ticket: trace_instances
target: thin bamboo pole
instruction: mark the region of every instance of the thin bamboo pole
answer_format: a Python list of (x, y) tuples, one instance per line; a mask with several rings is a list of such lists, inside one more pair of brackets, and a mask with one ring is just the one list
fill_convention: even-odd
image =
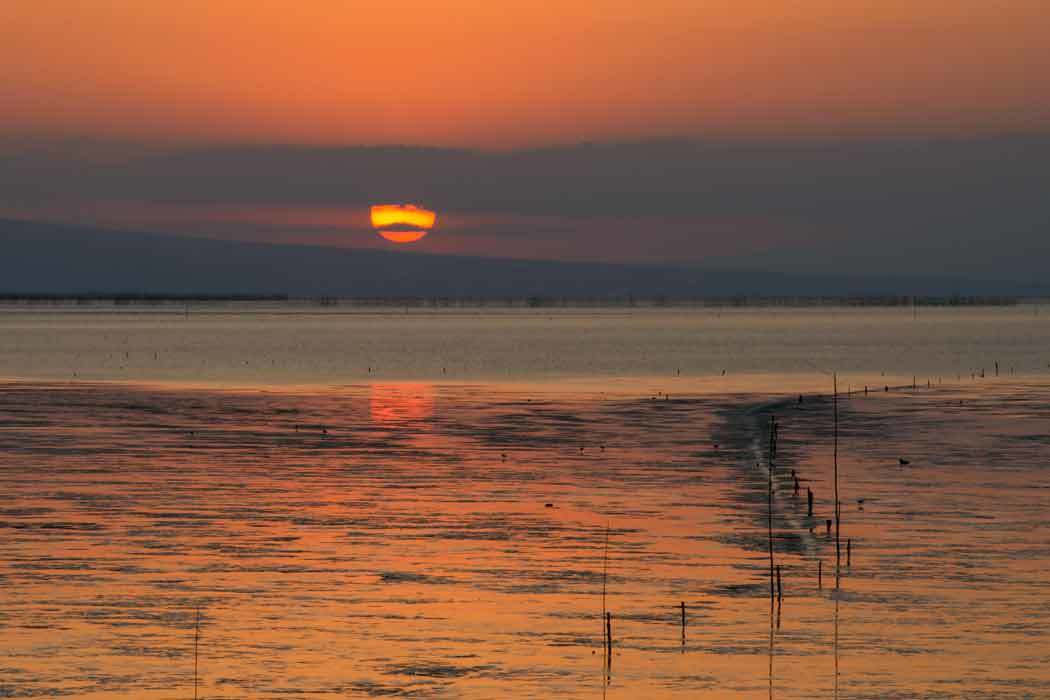
[(840, 584), (841, 544), (840, 538), (841, 514), (839, 491), (838, 458), (838, 409), (837, 374), (833, 374), (833, 450), (835, 525), (836, 555), (836, 590)]
[(196, 611), (195, 631), (194, 642), (194, 700), (198, 700), (199, 656), (200, 620), (200, 608), (198, 607)]
[[(607, 523), (604, 546), (603, 559), (602, 599), (602, 613), (601, 618), (603, 623), (607, 623), (607, 586), (608, 556), (609, 540), (610, 524)], [(609, 646), (608, 631), (608, 624), (603, 624), (603, 632), (605, 635), (605, 644), (607, 651)]]
[(776, 595), (775, 584), (773, 541), (773, 474), (774, 468), (773, 453), (774, 447), (773, 436), (775, 433), (775, 417), (771, 416), (770, 441), (770, 448), (768, 466), (767, 509), (768, 540), (769, 560), (770, 593), (771, 605)]

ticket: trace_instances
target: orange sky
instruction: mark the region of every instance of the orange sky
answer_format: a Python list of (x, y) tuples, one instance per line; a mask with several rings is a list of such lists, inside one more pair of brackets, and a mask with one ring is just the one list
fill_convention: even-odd
[(1044, 0), (848, 0), (700, 2), (693, 0), (446, 1), (252, 0), (18, 0), (0, 3), (0, 136), (88, 135), (168, 141), (273, 141), (299, 143), (403, 143), (503, 147), (589, 140), (683, 136), (942, 134), (1043, 130), (1050, 119), (1050, 40)]

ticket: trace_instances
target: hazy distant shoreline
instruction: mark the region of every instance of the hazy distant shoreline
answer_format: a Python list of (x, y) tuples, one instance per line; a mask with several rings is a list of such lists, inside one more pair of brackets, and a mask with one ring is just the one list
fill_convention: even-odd
[(1047, 299), (1040, 297), (971, 295), (933, 296), (886, 295), (882, 296), (722, 296), (687, 298), (655, 297), (542, 297), (538, 296), (497, 298), (479, 297), (365, 297), (349, 298), (327, 297), (297, 297), (283, 294), (263, 295), (229, 294), (161, 294), (133, 293), (84, 294), (80, 295), (0, 293), (0, 305), (51, 306), (180, 306), (236, 303), (246, 305), (277, 304), (300, 307), (396, 308), (673, 308), (766, 307), (805, 308), (812, 307), (1001, 307), (1043, 303)]

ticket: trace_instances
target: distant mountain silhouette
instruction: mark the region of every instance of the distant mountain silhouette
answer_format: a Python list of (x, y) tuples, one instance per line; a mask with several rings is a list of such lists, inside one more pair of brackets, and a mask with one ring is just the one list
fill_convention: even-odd
[(1004, 281), (867, 277), (836, 277), (775, 274), (758, 271), (711, 270), (681, 267), (498, 259), (306, 246), (239, 242), (0, 219), (0, 294), (141, 294), (286, 295), (294, 297), (453, 297), (476, 298), (572, 297), (581, 298), (685, 298), (744, 296), (931, 295), (1047, 295), (1050, 287)]

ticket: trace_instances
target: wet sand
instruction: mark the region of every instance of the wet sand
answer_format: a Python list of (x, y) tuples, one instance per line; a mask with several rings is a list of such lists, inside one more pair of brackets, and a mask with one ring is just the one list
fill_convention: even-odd
[[(232, 390), (109, 383), (8, 382), (0, 386), (0, 627), (4, 636), (0, 697), (185, 698), (193, 695), (194, 617), (201, 608), (200, 696), (209, 698), (326, 697), (917, 698), (1029, 698), (1050, 696), (1050, 545), (1050, 402), (1046, 380), (1001, 378), (850, 396), (839, 403), (843, 537), (852, 539), (852, 561), (834, 594), (834, 543), (822, 524), (832, 515), (830, 402), (824, 397), (734, 391), (656, 395), (652, 383), (619, 385), (616, 391), (557, 390), (548, 385), (381, 383), (329, 388)], [(768, 585), (765, 438), (770, 410), (781, 423), (774, 498), (775, 557), (783, 570), (785, 600), (771, 610)], [(607, 605), (612, 614), (613, 656), (606, 672), (601, 617), (606, 528), (609, 534)], [(815, 517), (806, 516), (805, 488), (815, 491)], [(802, 478), (802, 494), (793, 496), (791, 469)], [(817, 588), (817, 561), (823, 562), (824, 589)]]

